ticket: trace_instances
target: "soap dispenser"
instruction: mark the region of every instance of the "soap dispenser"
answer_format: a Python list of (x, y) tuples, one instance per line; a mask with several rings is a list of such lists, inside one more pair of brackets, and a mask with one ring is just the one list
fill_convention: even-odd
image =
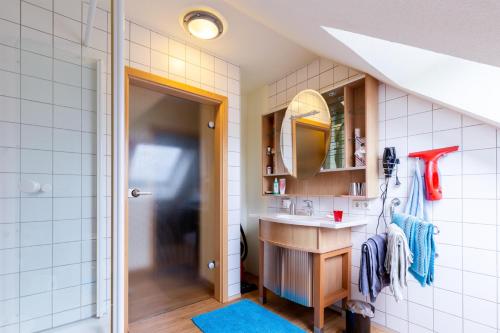
[(274, 179), (273, 188), (273, 194), (279, 194), (279, 183), (277, 178)]

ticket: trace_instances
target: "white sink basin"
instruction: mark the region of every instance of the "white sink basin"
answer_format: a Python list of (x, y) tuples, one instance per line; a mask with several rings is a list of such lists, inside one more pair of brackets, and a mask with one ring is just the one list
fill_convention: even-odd
[(276, 217), (279, 218), (285, 219), (300, 220), (306, 220), (318, 218), (314, 216), (300, 215), (280, 214), (277, 214)]
[(358, 226), (365, 225), (369, 222), (365, 216), (353, 216), (345, 215), (342, 222), (334, 222), (332, 218), (317, 216), (296, 215), (292, 215), (288, 214), (279, 213), (277, 214), (267, 214), (257, 215), (260, 219), (272, 222), (308, 226), (330, 228), (334, 229), (338, 229)]

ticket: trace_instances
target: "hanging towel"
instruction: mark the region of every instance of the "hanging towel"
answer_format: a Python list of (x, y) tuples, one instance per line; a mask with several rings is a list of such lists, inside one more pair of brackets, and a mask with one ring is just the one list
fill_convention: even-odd
[(412, 186), (405, 209), (405, 214), (417, 217), (426, 221), (428, 221), (428, 217), (425, 209), (424, 202), (425, 197), (424, 194), (424, 185), (419, 165), (419, 158), (415, 162), (415, 170), (413, 179)]
[(387, 234), (380, 234), (372, 237), (363, 243), (360, 264), (359, 284), (358, 287), (361, 293), (366, 296), (370, 296), (370, 301), (375, 302), (377, 296), (384, 287), (389, 285), (389, 276), (384, 265), (386, 253), (386, 245)]
[(398, 302), (403, 299), (403, 291), (407, 286), (407, 272), (413, 260), (412, 254), (408, 245), (407, 239), (403, 230), (397, 225), (392, 223), (388, 226), (387, 241), (387, 251), (384, 265), (390, 277), (390, 288), (396, 301)]
[(413, 254), (413, 262), (410, 267), (409, 270), (412, 274), (422, 286), (431, 285), (434, 280), (434, 262), (435, 256), (434, 225), (414, 216), (410, 216), (406, 214), (394, 213), (393, 215), (392, 222), (399, 226), (404, 232), (407, 238), (409, 247)]

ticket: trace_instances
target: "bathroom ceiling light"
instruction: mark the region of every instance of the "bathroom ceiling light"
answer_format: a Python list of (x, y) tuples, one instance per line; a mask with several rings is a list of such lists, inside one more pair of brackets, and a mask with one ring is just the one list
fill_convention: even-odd
[(207, 11), (201, 10), (196, 10), (187, 13), (183, 19), (183, 24), (185, 29), (192, 35), (200, 39), (208, 40), (216, 38), (223, 33), (223, 24), (221, 19), (215, 15)]

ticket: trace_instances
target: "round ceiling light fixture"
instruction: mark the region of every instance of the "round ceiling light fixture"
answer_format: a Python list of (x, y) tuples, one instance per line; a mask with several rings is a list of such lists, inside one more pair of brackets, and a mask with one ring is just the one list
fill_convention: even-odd
[(204, 10), (193, 10), (184, 15), (183, 19), (182, 19), (185, 30), (195, 37), (200, 39), (207, 40), (214, 39), (220, 36), (224, 31), (224, 26), (222, 20), (216, 15), (208, 11)]

